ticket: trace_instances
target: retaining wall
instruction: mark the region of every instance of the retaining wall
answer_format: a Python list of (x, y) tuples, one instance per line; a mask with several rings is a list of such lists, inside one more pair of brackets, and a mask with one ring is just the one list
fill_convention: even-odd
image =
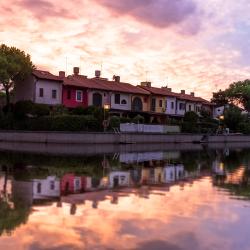
[[(123, 133), (119, 134), (111, 133), (87, 133), (53, 132), (34, 132), (12, 131), (0, 131), (0, 142), (16, 142), (37, 143), (80, 144), (104, 144), (135, 143), (139, 144), (160, 143), (189, 143), (202, 141), (203, 135), (185, 134), (169, 134), (149, 133), (145, 134), (141, 133)], [(219, 135), (217, 136), (210, 136), (207, 138), (207, 142), (212, 143), (233, 143), (250, 142), (250, 136), (238, 135)]]

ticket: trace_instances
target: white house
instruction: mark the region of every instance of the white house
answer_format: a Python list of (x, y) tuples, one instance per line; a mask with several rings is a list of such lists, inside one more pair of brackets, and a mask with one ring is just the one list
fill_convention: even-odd
[(184, 166), (182, 164), (176, 165), (169, 165), (169, 164), (165, 166), (163, 172), (164, 170), (164, 178), (163, 182), (168, 183), (174, 182), (179, 180), (183, 178), (184, 176)]
[(60, 180), (55, 176), (49, 176), (45, 179), (34, 179), (32, 180), (33, 186), (33, 199), (41, 199), (56, 198), (60, 196)]
[(176, 113), (176, 97), (171, 96), (167, 96), (166, 99), (166, 109), (165, 113), (168, 115), (175, 115)]
[(62, 81), (59, 77), (52, 74), (47, 71), (34, 70), (31, 75), (24, 80), (19, 82), (15, 87), (15, 101), (30, 100), (35, 103), (51, 105), (57, 105), (62, 104)]
[(213, 111), (213, 116), (214, 118), (218, 118), (223, 115), (225, 110), (225, 106), (218, 106), (220, 107), (215, 107)]
[(130, 182), (130, 172), (126, 171), (111, 171), (109, 175), (109, 186), (110, 188), (117, 187), (125, 187), (129, 186)]

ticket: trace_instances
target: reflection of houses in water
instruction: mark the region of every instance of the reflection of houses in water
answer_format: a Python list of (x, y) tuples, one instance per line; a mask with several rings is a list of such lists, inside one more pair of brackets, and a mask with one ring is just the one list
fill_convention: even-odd
[(172, 151), (173, 152), (151, 152), (133, 153), (122, 153), (119, 155), (119, 159), (121, 163), (136, 163), (141, 162), (158, 160), (171, 159), (176, 159), (181, 155), (179, 154), (181, 153)]
[(185, 176), (184, 165), (181, 164), (177, 165), (173, 165), (167, 164), (163, 169), (164, 175), (163, 182), (165, 183), (169, 183), (177, 181), (182, 179), (186, 177)]
[(60, 196), (60, 181), (57, 177), (53, 176), (48, 176), (47, 178), (41, 179), (33, 179), (29, 181), (25, 181), (13, 180), (12, 183), (12, 193), (14, 200), (19, 201), (24, 203), (28, 206), (30, 206), (35, 203), (39, 203), (39, 201), (51, 201), (59, 198)]
[(68, 194), (82, 192), (91, 189), (92, 185), (92, 179), (91, 177), (83, 176), (78, 176), (72, 173), (68, 173), (70, 174), (66, 174), (61, 178), (60, 189), (62, 194)]
[(33, 186), (33, 199), (41, 199), (56, 198), (60, 196), (60, 180), (55, 176), (49, 176), (45, 179), (34, 179), (32, 180)]
[(130, 185), (130, 172), (128, 171), (111, 171), (109, 174), (109, 186), (110, 188), (117, 187), (125, 187)]
[(220, 161), (216, 160), (214, 161), (213, 161), (212, 165), (213, 173), (220, 176), (224, 176), (226, 175), (226, 171), (224, 163)]

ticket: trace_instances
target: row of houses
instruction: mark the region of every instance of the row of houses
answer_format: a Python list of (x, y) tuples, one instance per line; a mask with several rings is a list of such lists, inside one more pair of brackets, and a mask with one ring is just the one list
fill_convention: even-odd
[(103, 107), (107, 104), (112, 113), (116, 113), (122, 115), (132, 113), (139, 113), (153, 115), (158, 118), (169, 116), (170, 117), (183, 117), (187, 111), (193, 111), (199, 114), (203, 108), (212, 114), (213, 110), (213, 104), (202, 98), (196, 97), (194, 93), (187, 94), (184, 89), (179, 93), (173, 92), (171, 88), (165, 87), (158, 88), (152, 87), (150, 82), (143, 82), (137, 86), (128, 83), (122, 82), (119, 76), (114, 76), (112, 81), (105, 78), (101, 77), (101, 72), (97, 70), (95, 73), (95, 77), (91, 78), (79, 74), (79, 67), (74, 67), (72, 75), (66, 76), (65, 71), (60, 71), (58, 75), (54, 75), (47, 71), (35, 70), (28, 78), (16, 85), (15, 94), (15, 101), (26, 100), (30, 100), (36, 103), (52, 105), (63, 105), (68, 108), (93, 106)]

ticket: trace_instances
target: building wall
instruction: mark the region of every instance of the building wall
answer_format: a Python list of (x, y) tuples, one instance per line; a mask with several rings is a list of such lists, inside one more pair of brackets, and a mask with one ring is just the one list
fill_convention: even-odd
[[(43, 104), (54, 105), (62, 104), (62, 84), (61, 82), (46, 80), (42, 80), (38, 79), (36, 82), (35, 95), (35, 100), (33, 100), (37, 103)], [(56, 90), (57, 92), (56, 98), (52, 98), (52, 90)], [(40, 97), (39, 94), (39, 89), (42, 88), (43, 88), (43, 97)]]
[[(72, 86), (63, 86), (63, 92), (62, 97), (63, 105), (66, 107), (70, 108), (74, 108), (79, 106), (83, 107), (87, 107), (88, 105), (88, 94), (86, 89), (83, 89)], [(76, 92), (77, 90), (81, 90), (83, 94), (82, 102), (76, 101)], [(72, 98), (68, 99), (68, 93), (69, 89), (71, 92), (71, 97)]]
[[(109, 187), (114, 188), (116, 184), (121, 187), (124, 186), (128, 186), (130, 183), (130, 173), (127, 171), (114, 171), (109, 174)], [(117, 184), (116, 182), (117, 180)]]
[[(177, 98), (176, 105), (176, 115), (184, 116), (186, 111), (185, 107), (186, 107), (185, 101), (181, 100), (178, 100)], [(180, 109), (180, 106), (181, 102), (184, 106), (184, 109)]]
[(195, 104), (196, 103), (192, 102), (187, 101), (186, 104), (186, 112), (190, 112), (191, 111), (195, 112), (196, 111), (195, 108)]
[[(131, 96), (130, 94), (116, 93), (112, 93), (111, 96), (111, 107), (112, 109), (123, 110), (131, 110)], [(115, 101), (115, 94), (120, 94), (120, 104), (116, 104)], [(122, 104), (123, 99), (125, 102), (126, 100), (126, 104)]]
[(15, 86), (15, 91), (14, 89), (15, 95), (15, 99), (14, 97), (15, 102), (19, 101), (28, 100), (34, 101), (35, 97), (35, 83), (36, 79), (34, 76), (30, 75), (28, 78), (23, 81), (18, 82)]
[[(176, 98), (174, 97), (167, 97), (166, 100), (166, 109), (165, 113), (169, 115), (175, 115), (176, 113)], [(172, 101), (173, 103), (173, 109), (172, 106)]]
[(109, 91), (95, 90), (89, 90), (88, 93), (88, 106), (92, 106), (93, 104), (93, 94), (98, 93), (102, 96), (102, 106), (103, 108), (104, 104), (110, 104), (111, 93), (107, 92)]
[[(51, 197), (59, 197), (60, 195), (60, 182), (58, 178), (54, 176), (49, 176), (45, 179), (34, 179), (33, 182), (33, 198), (36, 199), (41, 199)], [(39, 184), (41, 188), (40, 191), (42, 192), (38, 192), (38, 186)]]
[[(152, 112), (161, 113), (165, 113), (166, 103), (166, 98), (162, 96), (155, 96), (151, 95), (150, 99), (149, 97), (150, 101), (150, 111)], [(152, 109), (152, 99), (155, 99), (155, 110)], [(161, 101), (162, 105), (160, 107), (160, 103)]]
[(145, 112), (149, 112), (150, 110), (150, 105), (151, 105), (150, 101), (150, 97), (146, 95), (133, 95), (132, 97), (131, 110), (133, 106), (133, 102), (135, 98), (140, 98), (142, 102), (142, 111)]

